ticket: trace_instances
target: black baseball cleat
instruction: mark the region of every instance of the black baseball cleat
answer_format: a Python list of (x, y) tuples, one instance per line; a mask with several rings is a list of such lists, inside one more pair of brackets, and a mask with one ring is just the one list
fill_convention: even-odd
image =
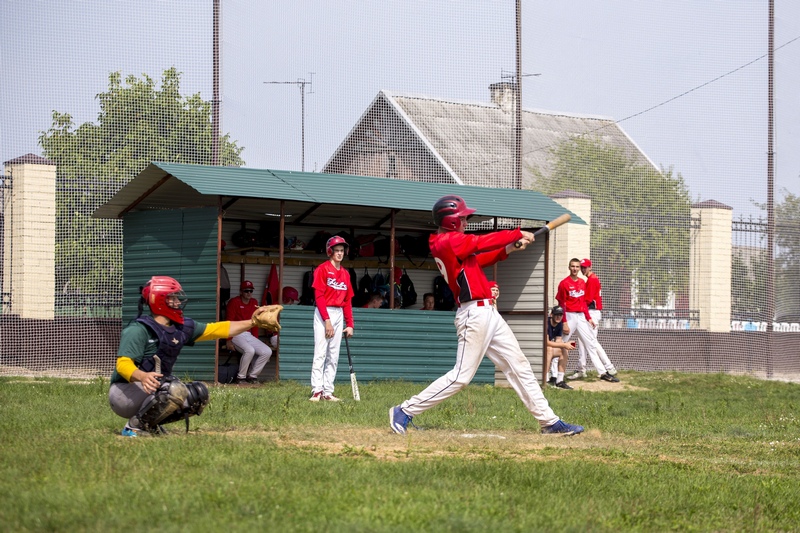
[(569, 386), (565, 381), (560, 381), (555, 384), (555, 387), (560, 388), (566, 390), (573, 390), (573, 387)]
[(616, 383), (620, 382), (619, 378), (616, 377), (608, 373), (607, 373), (600, 375), (600, 380), (607, 381), (607, 382)]
[(548, 380), (547, 384), (551, 386), (555, 386), (557, 385), (557, 381), (556, 377), (552, 377)]

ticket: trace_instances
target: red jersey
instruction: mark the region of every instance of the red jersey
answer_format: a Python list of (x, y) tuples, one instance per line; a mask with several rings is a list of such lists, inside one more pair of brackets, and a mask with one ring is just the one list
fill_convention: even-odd
[(315, 303), (323, 320), (330, 319), (326, 307), (342, 307), (347, 328), (354, 326), (351, 300), (354, 295), (349, 271), (343, 267), (336, 269), (331, 261), (325, 261), (314, 270), (314, 277), (312, 285), (315, 291)]
[[(601, 284), (597, 275), (591, 272), (586, 282), (586, 291), (585, 298), (587, 307), (598, 310), (603, 310), (601, 291)], [(593, 308), (591, 307), (592, 301), (595, 304)]]
[(586, 289), (586, 284), (584, 280), (580, 278), (573, 280), (569, 275), (559, 283), (556, 299), (561, 307), (563, 307), (566, 313), (573, 312), (582, 312), (588, 321), (591, 318), (588, 312), (587, 304), (585, 299)]
[[(229, 321), (251, 320), (253, 314), (258, 307), (258, 303), (254, 298), (250, 298), (247, 304), (243, 303), (241, 296), (236, 296), (229, 300), (226, 307), (226, 319)], [(258, 337), (258, 328), (254, 327), (249, 331), (256, 337)]]
[(504, 247), (523, 238), (521, 232), (518, 228), (514, 230), (502, 230), (483, 235), (466, 234), (456, 231), (432, 234), (429, 238), (429, 246), (438, 268), (454, 295), (458, 304), (474, 300), (493, 298), (483, 269), (509, 257)]

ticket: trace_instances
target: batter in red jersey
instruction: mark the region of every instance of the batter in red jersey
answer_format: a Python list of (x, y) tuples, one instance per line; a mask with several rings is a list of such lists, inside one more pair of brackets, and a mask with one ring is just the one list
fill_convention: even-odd
[(454, 368), (417, 395), (390, 409), (390, 427), (395, 433), (404, 434), (411, 419), (452, 396), (471, 382), (485, 353), (505, 376), (527, 408), (538, 421), (544, 433), (576, 434), (583, 431), (583, 427), (563, 422), (551, 409), (518, 342), (510, 328), (494, 306), (490, 284), (482, 269), (507, 258), (509, 253), (522, 250), (534, 240), (533, 234), (519, 229), (498, 231), (483, 235), (466, 234), (467, 217), (474, 213), (459, 196), (449, 195), (438, 200), (433, 207), (433, 219), (440, 230), (429, 238), (430, 250), (440, 271), (454, 295), (458, 304), (455, 320), (458, 338), (458, 346)]
[(577, 335), (579, 341), (586, 347), (589, 357), (602, 380), (612, 382), (619, 382), (619, 379), (608, 372), (597, 353), (594, 341), (593, 332), (597, 325), (589, 313), (585, 297), (586, 291), (586, 282), (577, 275), (580, 269), (580, 261), (576, 258), (572, 258), (569, 263), (570, 274), (559, 283), (556, 298), (560, 305), (565, 311), (565, 319), (568, 323), (570, 330), (563, 339), (567, 343), (573, 335)]
[(314, 315), (314, 333), (315, 345), (311, 376), (312, 395), (309, 401), (340, 401), (333, 395), (342, 335), (350, 338), (353, 334), (354, 326), (351, 299), (354, 295), (349, 273), (341, 264), (348, 248), (346, 241), (340, 236), (333, 236), (326, 242), (326, 249), (329, 260), (318, 266), (314, 271), (313, 284), (316, 308)]

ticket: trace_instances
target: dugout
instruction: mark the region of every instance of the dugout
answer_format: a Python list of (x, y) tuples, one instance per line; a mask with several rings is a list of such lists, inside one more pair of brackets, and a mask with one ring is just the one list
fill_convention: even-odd
[[(169, 275), (179, 280), (189, 298), (186, 315), (205, 323), (221, 317), (220, 286), (222, 268), (226, 269), (235, 296), (241, 279), (253, 281), (257, 297), (274, 267), (280, 287), (289, 285), (300, 289), (304, 274), (327, 258), (322, 252), (300, 248), (318, 232), (380, 233), (390, 238), (389, 256), (346, 259), (343, 265), (354, 268), (358, 276), (381, 269), (389, 280), (395, 268), (405, 269), (414, 282), (419, 301), (409, 309), (354, 309), (356, 333), (350, 343), (361, 380), (400, 379), (423, 382), (435, 379), (452, 367), (456, 340), (453, 324), (454, 311), (421, 311), (423, 293), (430, 292), (438, 271), (432, 258), (395, 253), (395, 244), (402, 235), (424, 236), (435, 230), (429, 211), (436, 199), (446, 194), (459, 194), (476, 210), (469, 230), (485, 231), (518, 223), (532, 231), (569, 210), (535, 191), (437, 184), (363, 176), (153, 162), (94, 212), (93, 217), (123, 219), (123, 327), (136, 316), (140, 286), (153, 275)], [(488, 276), (499, 281), (502, 291), (499, 307), (537, 372), (541, 370), (544, 336), (547, 240), (541, 238), (528, 249), (489, 269)], [(311, 306), (288, 306), (283, 310), (279, 352), (261, 377), (305, 381), (309, 379), (313, 339)], [(174, 372), (188, 379), (216, 381), (221, 345), (208, 342), (185, 348)], [(493, 365), (485, 359), (475, 382), (495, 383)], [(233, 246), (232, 237), (236, 233), (255, 236), (250, 246)], [(348, 380), (347, 364), (340, 364), (338, 380)], [(585, 224), (573, 214), (572, 223)]]

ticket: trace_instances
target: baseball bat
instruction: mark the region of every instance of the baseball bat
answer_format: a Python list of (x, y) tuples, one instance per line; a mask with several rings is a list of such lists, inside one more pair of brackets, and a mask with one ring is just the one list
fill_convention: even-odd
[[(533, 233), (534, 237), (547, 233), (568, 222), (571, 220), (571, 215), (568, 213), (564, 213), (548, 223), (544, 226), (537, 230)], [(522, 245), (521, 240), (514, 244), (516, 248), (520, 248)]]
[(355, 372), (354, 373), (352, 358), (349, 345), (348, 337), (345, 336), (345, 341), (347, 354), (348, 358), (350, 377), (351, 381), (351, 385), (353, 397), (355, 401), (360, 401), (360, 397), (358, 385)]

